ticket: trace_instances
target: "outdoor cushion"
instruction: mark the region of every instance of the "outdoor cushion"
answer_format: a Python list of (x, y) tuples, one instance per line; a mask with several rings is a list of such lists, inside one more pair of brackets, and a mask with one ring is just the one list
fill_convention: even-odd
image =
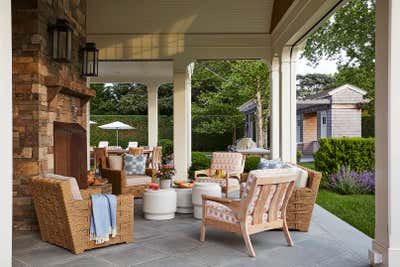
[(75, 178), (51, 173), (49, 173), (44, 176), (47, 178), (59, 180), (65, 180), (69, 182), (73, 199), (76, 200), (81, 200), (83, 199), (80, 192), (78, 184)]
[(301, 168), (291, 164), (288, 164), (285, 168), (293, 171), (297, 173), (298, 176), (296, 180), (295, 186), (298, 188), (303, 188), (307, 186), (308, 178), (308, 172)]
[(258, 167), (258, 169), (276, 169), (284, 167), (286, 164), (286, 163), (277, 159), (270, 160), (264, 159), (266, 158), (261, 158)]
[(151, 177), (143, 175), (128, 175), (130, 176), (126, 176), (126, 185), (128, 186), (145, 185), (149, 183), (151, 183), (152, 179)]
[(232, 210), (228, 207), (220, 203), (213, 201), (207, 200), (206, 203), (207, 208), (206, 209), (206, 217), (225, 222), (232, 223), (239, 223), (239, 222)]
[(123, 161), (122, 156), (112, 155), (111, 154), (108, 158), (110, 167), (110, 169), (114, 170), (118, 170), (121, 171), (123, 167)]
[(243, 172), (243, 156), (241, 153), (225, 152), (213, 152), (212, 157), (210, 169), (215, 170), (219, 169), (223, 170), (228, 173), (233, 173), (238, 174)]
[(132, 174), (144, 175), (145, 173), (147, 156), (145, 155), (136, 155), (124, 154), (124, 169), (126, 173), (126, 175), (134, 175)]

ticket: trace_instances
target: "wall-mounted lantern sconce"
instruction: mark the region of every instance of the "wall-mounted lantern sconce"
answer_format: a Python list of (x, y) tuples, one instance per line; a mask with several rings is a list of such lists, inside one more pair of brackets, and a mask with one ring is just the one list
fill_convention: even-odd
[(82, 67), (81, 72), (82, 76), (98, 76), (98, 57), (99, 51), (96, 47), (96, 43), (86, 43), (85, 47), (81, 49), (82, 61)]
[(67, 20), (59, 19), (55, 24), (50, 26), (49, 28), (51, 36), (52, 48), (52, 58), (57, 61), (64, 62), (71, 62), (72, 38), (72, 29)]

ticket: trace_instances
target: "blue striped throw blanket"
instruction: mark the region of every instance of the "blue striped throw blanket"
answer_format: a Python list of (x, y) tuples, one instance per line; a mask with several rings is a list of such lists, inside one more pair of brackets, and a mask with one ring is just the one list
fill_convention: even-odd
[(109, 235), (112, 235), (112, 237), (115, 237), (117, 233), (116, 224), (116, 217), (117, 203), (116, 196), (111, 194), (97, 194), (91, 195), (92, 207), (92, 212), (90, 224), (90, 240), (94, 240), (97, 244), (101, 244), (109, 240)]

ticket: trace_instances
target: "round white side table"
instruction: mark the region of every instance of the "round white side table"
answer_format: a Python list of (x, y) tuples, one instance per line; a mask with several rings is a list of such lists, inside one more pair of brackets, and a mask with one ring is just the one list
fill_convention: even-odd
[(158, 190), (145, 190), (143, 197), (143, 210), (145, 219), (152, 220), (164, 220), (173, 219), (175, 216), (177, 199), (177, 195), (174, 189), (162, 189)]
[(192, 191), (192, 200), (194, 208), (194, 218), (198, 219), (202, 219), (202, 195), (207, 195), (217, 197), (221, 197), (221, 187), (219, 184), (215, 183), (205, 183), (198, 182), (200, 183), (195, 183), (195, 184)]
[(192, 194), (192, 188), (175, 188), (175, 190), (177, 193), (177, 208), (176, 212), (179, 213), (187, 214), (189, 213), (193, 213)]

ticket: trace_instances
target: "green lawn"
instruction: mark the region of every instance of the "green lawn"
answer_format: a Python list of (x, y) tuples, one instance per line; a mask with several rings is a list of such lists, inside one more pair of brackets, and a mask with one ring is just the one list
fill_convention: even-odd
[[(317, 199), (317, 203), (324, 208), (369, 236), (373, 238), (374, 236), (375, 212), (375, 199), (374, 195), (367, 194), (359, 195), (342, 195), (332, 191), (320, 187)], [(299, 163), (303, 166), (309, 168), (314, 168), (314, 163)]]

